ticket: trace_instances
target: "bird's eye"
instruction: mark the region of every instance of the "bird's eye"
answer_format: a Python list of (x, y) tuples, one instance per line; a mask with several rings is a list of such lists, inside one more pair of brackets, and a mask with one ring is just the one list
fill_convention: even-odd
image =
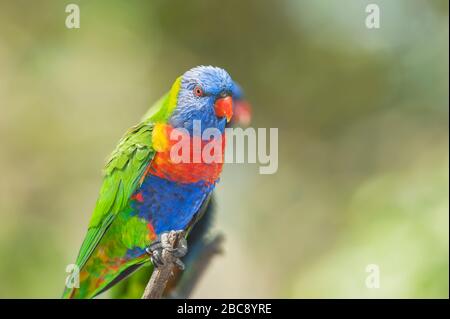
[(203, 96), (203, 91), (201, 87), (200, 86), (196, 86), (193, 91), (195, 96), (199, 97)]

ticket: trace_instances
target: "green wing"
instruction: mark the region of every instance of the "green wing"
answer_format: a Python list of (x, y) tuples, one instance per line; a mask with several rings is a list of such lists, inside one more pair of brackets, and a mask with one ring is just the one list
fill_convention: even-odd
[(155, 153), (152, 147), (152, 139), (153, 123), (143, 122), (129, 130), (121, 140), (106, 165), (104, 171), (104, 178), (99, 195), (89, 226), (88, 231), (79, 253), (76, 263), (80, 268), (82, 268), (116, 215), (126, 206), (130, 197), (139, 185), (142, 176), (147, 166), (151, 161)]
[(155, 155), (155, 151), (152, 146), (152, 135), (154, 123), (158, 122), (165, 123), (176, 106), (178, 93), (181, 85), (181, 77), (178, 77), (173, 84), (169, 93), (165, 95), (154, 104), (147, 113), (141, 123), (129, 130), (120, 141), (118, 145), (112, 154), (104, 169), (104, 179), (96, 205), (91, 219), (86, 237), (82, 244), (76, 263), (80, 269), (83, 267), (117, 214), (126, 206), (130, 197), (139, 185), (143, 174)]

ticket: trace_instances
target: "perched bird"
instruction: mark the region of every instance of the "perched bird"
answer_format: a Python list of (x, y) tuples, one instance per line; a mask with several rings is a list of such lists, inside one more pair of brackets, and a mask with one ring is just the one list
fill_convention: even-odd
[[(163, 297), (187, 298), (184, 294), (185, 286), (191, 287), (193, 283), (191, 276), (196, 270), (197, 264), (201, 262), (202, 255), (206, 246), (209, 242), (209, 231), (213, 224), (214, 217), (217, 213), (217, 208), (215, 202), (215, 197), (213, 193), (202, 218), (196, 224), (187, 238), (189, 250), (188, 254), (182, 258), (185, 268), (183, 271), (178, 268), (173, 268), (173, 275), (170, 279), (163, 294)], [(144, 290), (148, 283), (153, 271), (153, 264), (148, 263), (126, 278), (113, 287), (110, 292), (110, 297), (114, 299), (141, 299)]]
[[(108, 289), (141, 266), (149, 261), (148, 247), (155, 247), (164, 233), (174, 230), (190, 230), (205, 210), (222, 170), (223, 161), (207, 161), (174, 162), (171, 158), (171, 149), (175, 143), (170, 137), (173, 132), (178, 132), (183, 136), (187, 133), (191, 145), (204, 149), (212, 141), (201, 136), (206, 129), (212, 128), (223, 134), (227, 122), (231, 119), (233, 111), (231, 96), (234, 84), (228, 73), (222, 69), (210, 66), (199, 66), (188, 71), (176, 80), (167, 95), (161, 98), (144, 119), (125, 134), (112, 154), (104, 169), (104, 178), (98, 199), (76, 262), (79, 269), (79, 287), (66, 288), (62, 298), (91, 298)], [(158, 267), (158, 248), (150, 250), (153, 263)], [(219, 143), (222, 158), (224, 149), (224, 134)], [(200, 132), (195, 131), (195, 119), (201, 122)], [(179, 253), (180, 258), (185, 251), (185, 247), (180, 247), (174, 254)], [(198, 151), (191, 147), (190, 155)]]
[[(195, 268), (201, 257), (203, 250), (208, 243), (208, 234), (213, 223), (214, 217), (217, 213), (217, 206), (215, 203), (213, 192), (211, 199), (208, 203), (203, 216), (191, 231), (187, 239), (189, 249), (189, 253), (182, 259), (187, 268), (182, 272), (175, 269), (174, 274), (165, 291), (164, 295), (169, 296), (186, 297), (182, 293), (184, 287), (180, 287), (180, 281), (183, 279), (182, 283), (185, 283), (191, 287), (191, 268)], [(149, 263), (146, 267), (142, 267), (134, 273), (120, 282), (111, 289), (111, 297), (115, 299), (136, 299), (141, 297), (153, 271), (153, 265)], [(233, 115), (230, 122), (227, 123), (227, 127), (232, 126), (247, 127), (251, 121), (251, 107), (249, 102), (245, 99), (244, 92), (238, 84), (234, 81), (232, 90), (233, 106)]]

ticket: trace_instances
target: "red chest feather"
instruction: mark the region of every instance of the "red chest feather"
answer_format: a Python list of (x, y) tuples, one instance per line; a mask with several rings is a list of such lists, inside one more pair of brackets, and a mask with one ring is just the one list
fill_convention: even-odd
[(218, 179), (222, 170), (223, 165), (225, 141), (225, 135), (207, 140), (202, 141), (200, 137), (192, 137), (169, 126), (164, 126), (159, 128), (154, 135), (154, 139), (158, 141), (158, 151), (148, 169), (146, 174), (151, 174), (163, 178), (177, 182), (184, 183), (194, 183), (203, 181), (208, 184), (215, 183)]

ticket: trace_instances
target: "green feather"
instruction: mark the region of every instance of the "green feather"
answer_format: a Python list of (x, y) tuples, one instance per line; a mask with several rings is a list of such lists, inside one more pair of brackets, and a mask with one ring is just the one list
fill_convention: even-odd
[(91, 219), (86, 237), (81, 247), (76, 263), (81, 268), (82, 268), (115, 217), (125, 206), (138, 185), (141, 177), (155, 153), (151, 145), (153, 124), (142, 123), (131, 129), (122, 139), (106, 165), (104, 172), (104, 179), (97, 202)]
[(119, 212), (125, 208), (130, 198), (140, 183), (143, 174), (155, 155), (155, 151), (152, 146), (152, 132), (155, 123), (166, 123), (177, 104), (177, 98), (181, 83), (181, 76), (174, 83), (169, 93), (159, 100), (147, 113), (141, 123), (132, 128), (123, 136), (118, 145), (111, 155), (104, 169), (104, 179), (94, 211), (90, 221), (87, 234), (82, 244), (76, 263), (80, 269), (83, 267), (112, 222)]

